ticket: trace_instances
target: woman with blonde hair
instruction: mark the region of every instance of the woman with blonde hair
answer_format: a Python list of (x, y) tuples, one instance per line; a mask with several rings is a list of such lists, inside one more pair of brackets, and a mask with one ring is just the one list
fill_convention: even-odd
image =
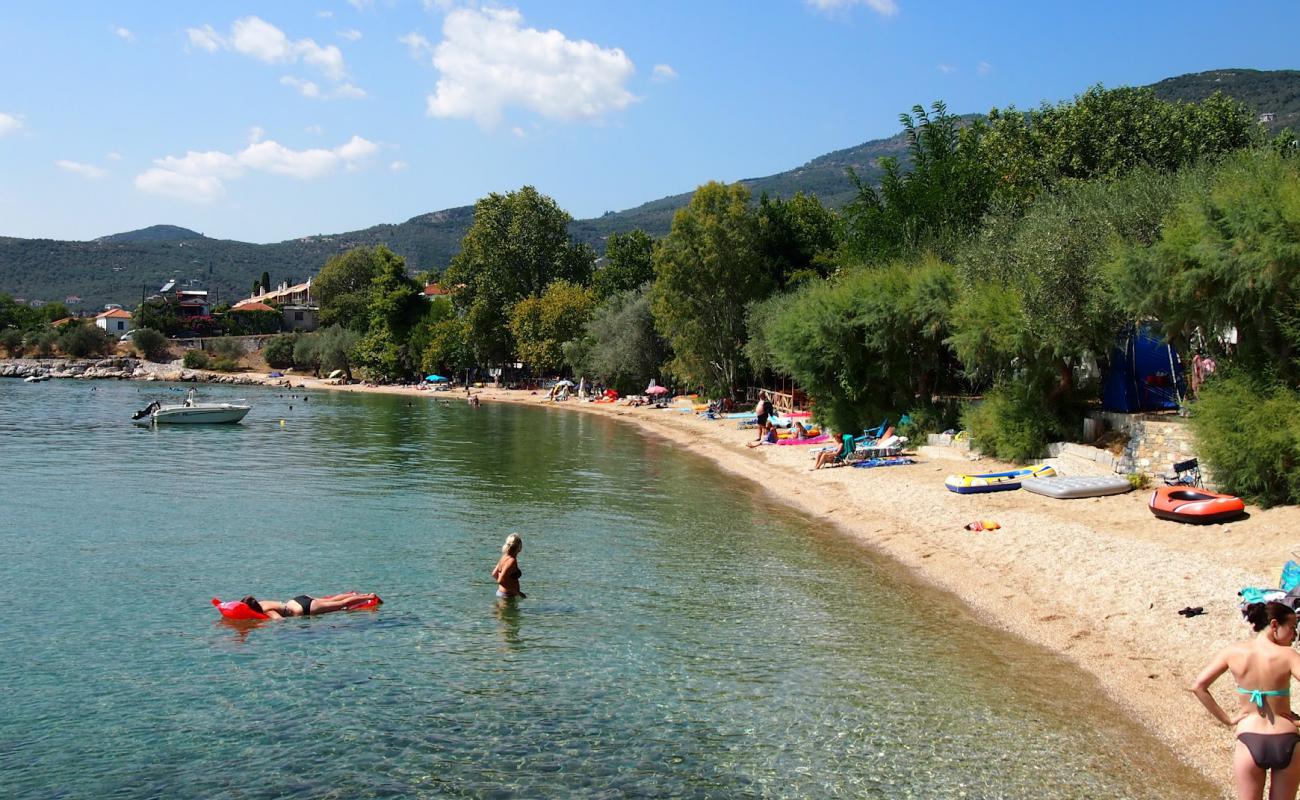
[[(1297, 718), (1290, 707), (1290, 683), (1293, 678), (1300, 678), (1300, 654), (1292, 648), (1297, 636), (1297, 614), (1290, 606), (1276, 602), (1250, 604), (1243, 612), (1256, 634), (1253, 638), (1230, 646), (1219, 652), (1198, 677), (1191, 690), (1218, 722), (1235, 730), (1237, 742), (1234, 747), (1233, 764), (1239, 800), (1257, 800), (1264, 796), (1266, 779), (1272, 778), (1268, 796), (1271, 800), (1294, 800), (1300, 785), (1300, 761), (1295, 752), (1300, 736), (1297, 730)], [(1222, 708), (1209, 691), (1210, 686), (1225, 673), (1230, 673), (1235, 683), (1239, 703), (1232, 713)]]
[(519, 580), (522, 574), (518, 564), (518, 555), (521, 551), (523, 546), (522, 537), (517, 533), (510, 533), (502, 547), (502, 555), (492, 572), (492, 577), (497, 581), (498, 587), (495, 595), (500, 599), (523, 598), (527, 597), (520, 589)]

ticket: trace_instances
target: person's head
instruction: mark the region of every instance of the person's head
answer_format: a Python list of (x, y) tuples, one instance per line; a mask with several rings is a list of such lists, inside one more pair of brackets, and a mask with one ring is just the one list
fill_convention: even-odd
[(1296, 611), (1286, 604), (1279, 602), (1269, 602), (1267, 603), (1253, 603), (1247, 606), (1243, 613), (1246, 619), (1256, 632), (1267, 632), (1270, 639), (1280, 644), (1290, 645), (1295, 639), (1297, 618)]
[(249, 608), (258, 613), (263, 613), (263, 610), (260, 604), (253, 595), (243, 597), (241, 602), (248, 606)]
[(517, 533), (510, 533), (502, 547), (502, 553), (506, 555), (513, 556), (517, 555), (522, 550), (523, 544), (522, 537)]

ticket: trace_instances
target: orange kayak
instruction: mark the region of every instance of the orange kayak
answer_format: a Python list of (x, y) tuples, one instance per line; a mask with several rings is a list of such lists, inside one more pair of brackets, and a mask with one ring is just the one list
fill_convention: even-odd
[(1205, 524), (1221, 522), (1245, 514), (1244, 502), (1238, 497), (1185, 486), (1169, 486), (1160, 488), (1153, 492), (1149, 502), (1150, 511), (1159, 518), (1189, 523)]

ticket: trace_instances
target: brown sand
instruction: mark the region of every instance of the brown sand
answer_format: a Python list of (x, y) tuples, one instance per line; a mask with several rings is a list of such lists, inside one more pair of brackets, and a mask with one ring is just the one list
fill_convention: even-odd
[[(1145, 505), (1149, 492), (1079, 500), (1056, 500), (1022, 491), (962, 496), (943, 489), (947, 474), (998, 471), (1009, 466), (936, 448), (922, 448), (915, 465), (872, 469), (838, 468), (809, 471), (814, 447), (743, 446), (757, 435), (729, 421), (711, 421), (680, 411), (570, 401), (551, 404), (542, 393), (488, 389), (474, 390), (484, 402), (511, 402), (615, 417), (639, 426), (645, 433), (707, 458), (726, 471), (776, 490), (779, 500), (837, 527), (967, 602), (983, 620), (1057, 652), (1095, 677), (1109, 698), (1173, 748), (1191, 766), (1228, 790), (1232, 734), (1207, 714), (1186, 689), (1217, 648), (1251, 635), (1238, 613), (1236, 592), (1242, 585), (1275, 586), (1280, 569), (1299, 539), (1290, 532), (1300, 523), (1300, 508), (1250, 509), (1250, 518), (1220, 525), (1192, 526), (1154, 519)], [(331, 387), (309, 380), (310, 387), (415, 394), (465, 401), (463, 392), (428, 392), (396, 387)], [(1220, 702), (1230, 709), (1238, 702), (1227, 677), (1216, 686)], [(995, 532), (967, 532), (964, 524), (992, 518), (1003, 526)], [(1188, 619), (1175, 613), (1184, 606), (1204, 606), (1206, 615)]]

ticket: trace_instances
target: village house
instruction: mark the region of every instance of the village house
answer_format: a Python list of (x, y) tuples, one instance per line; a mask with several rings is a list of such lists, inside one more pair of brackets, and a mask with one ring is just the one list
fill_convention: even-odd
[(131, 312), (118, 308), (102, 312), (95, 317), (95, 325), (108, 333), (119, 337), (131, 331), (133, 327)]

